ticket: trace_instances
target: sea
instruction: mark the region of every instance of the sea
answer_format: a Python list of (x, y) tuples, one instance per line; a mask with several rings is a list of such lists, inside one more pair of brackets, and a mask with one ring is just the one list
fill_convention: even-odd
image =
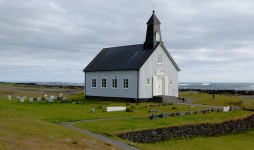
[(230, 90), (243, 91), (241, 90), (250, 91), (254, 91), (254, 83), (204, 83), (188, 82), (182, 82), (180, 83), (179, 84), (179, 89), (193, 89), (210, 90)]
[[(254, 91), (254, 83), (214, 83), (206, 82), (208, 83), (202, 82), (204, 83), (198, 82), (181, 82), (177, 85), (179, 85), (179, 89), (193, 89), (210, 90), (234, 90), (238, 91), (242, 90), (249, 91)], [(33, 83), (39, 85), (45, 85), (62, 86), (84, 86), (84, 83), (66, 82), (11, 82), (14, 83)]]

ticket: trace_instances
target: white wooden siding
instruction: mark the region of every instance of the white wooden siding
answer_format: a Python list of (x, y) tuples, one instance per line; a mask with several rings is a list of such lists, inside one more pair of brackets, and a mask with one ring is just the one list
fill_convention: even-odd
[[(153, 85), (151, 86), (146, 86), (146, 78), (148, 77), (152, 78), (152, 77), (160, 74), (161, 76), (162, 74), (168, 78), (172, 79), (172, 85), (169, 86), (168, 83), (167, 84), (167, 86), (165, 82), (165, 89), (167, 89), (168, 90), (164, 93), (165, 95), (174, 96), (178, 97), (178, 71), (170, 59), (167, 55), (165, 51), (161, 45), (160, 45), (148, 59), (142, 67), (141, 66), (139, 77), (139, 98), (152, 98), (153, 94)], [(163, 64), (157, 64), (157, 58), (158, 60), (157, 54), (158, 54), (161, 53), (163, 54)], [(154, 81), (150, 83), (153, 83), (154, 85)], [(167, 78), (166, 81), (166, 82), (168, 82)]]
[[(106, 71), (90, 72), (86, 72), (86, 82), (85, 80), (86, 89), (85, 94), (88, 96), (92, 96), (111, 97), (132, 98), (137, 98), (137, 71), (133, 70), (131, 71)], [(123, 88), (123, 77), (126, 77), (124, 76), (128, 76), (128, 89)], [(96, 77), (97, 81), (97, 88), (91, 88), (91, 78), (93, 78)], [(112, 88), (112, 78), (113, 76), (117, 76), (117, 88)], [(101, 79), (102, 77), (106, 77), (107, 81), (106, 82), (106, 88), (101, 88)]]

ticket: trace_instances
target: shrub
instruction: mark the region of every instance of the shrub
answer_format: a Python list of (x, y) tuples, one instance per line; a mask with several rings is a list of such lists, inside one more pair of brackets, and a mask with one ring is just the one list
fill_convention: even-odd
[(129, 108), (128, 109), (127, 107), (126, 112), (133, 112), (135, 111)]

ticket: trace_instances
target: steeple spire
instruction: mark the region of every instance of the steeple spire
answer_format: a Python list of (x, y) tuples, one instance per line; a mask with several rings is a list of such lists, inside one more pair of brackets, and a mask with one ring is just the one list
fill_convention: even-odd
[(144, 48), (147, 49), (153, 49), (158, 42), (162, 42), (161, 37), (160, 24), (161, 24), (157, 17), (156, 17), (154, 9), (152, 12), (153, 12), (152, 16), (150, 18), (146, 24), (147, 24), (146, 40), (145, 40), (144, 44)]

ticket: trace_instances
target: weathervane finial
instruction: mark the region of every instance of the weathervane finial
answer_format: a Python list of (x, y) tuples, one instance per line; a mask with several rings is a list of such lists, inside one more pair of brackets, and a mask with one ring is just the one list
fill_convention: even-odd
[(153, 3), (153, 12), (152, 10), (153, 14), (155, 13), (154, 8), (155, 7)]

